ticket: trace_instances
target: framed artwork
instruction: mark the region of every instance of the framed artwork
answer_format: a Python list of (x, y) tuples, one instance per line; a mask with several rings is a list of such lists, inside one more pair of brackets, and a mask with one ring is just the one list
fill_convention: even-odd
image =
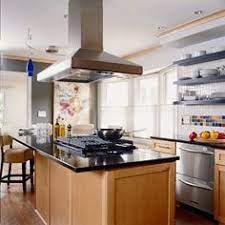
[(55, 82), (54, 85), (54, 123), (56, 122), (56, 118), (59, 116), (65, 120), (66, 124), (71, 124), (72, 126), (76, 124), (86, 124), (90, 122), (90, 88), (89, 84), (76, 83), (72, 82)]

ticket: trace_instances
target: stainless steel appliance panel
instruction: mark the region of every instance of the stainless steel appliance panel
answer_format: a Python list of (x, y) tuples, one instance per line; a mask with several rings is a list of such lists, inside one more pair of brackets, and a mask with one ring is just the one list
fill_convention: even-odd
[(195, 145), (183, 144), (179, 144), (177, 149), (177, 153), (180, 157), (180, 159), (177, 163), (177, 173), (196, 178), (204, 180), (210, 182), (214, 180), (214, 149), (207, 147)]
[(177, 174), (176, 190), (177, 200), (177, 201), (181, 202), (211, 214), (213, 214), (213, 183), (202, 182), (202, 181), (197, 179)]

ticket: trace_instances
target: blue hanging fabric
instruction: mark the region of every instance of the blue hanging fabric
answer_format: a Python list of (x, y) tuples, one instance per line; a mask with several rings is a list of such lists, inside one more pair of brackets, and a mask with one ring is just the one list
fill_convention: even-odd
[(28, 75), (28, 76), (32, 77), (34, 73), (34, 65), (32, 59), (30, 58), (27, 63), (27, 69), (26, 67)]

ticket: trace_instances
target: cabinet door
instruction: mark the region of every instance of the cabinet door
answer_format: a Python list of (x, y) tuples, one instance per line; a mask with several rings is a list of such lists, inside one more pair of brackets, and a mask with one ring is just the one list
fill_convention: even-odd
[(224, 165), (225, 167), (225, 151), (223, 150), (216, 150), (215, 153), (215, 163), (218, 165)]
[(50, 161), (50, 225), (71, 225), (71, 203), (72, 199), (71, 198), (71, 171), (63, 166), (53, 161)]
[(36, 153), (35, 155), (36, 179), (35, 185), (36, 187), (36, 210), (37, 210), (39, 214), (48, 225), (49, 223), (49, 160), (45, 157), (41, 156), (40, 154)]
[(215, 209), (214, 208), (215, 213), (215, 217), (220, 223), (225, 224), (225, 166), (216, 165), (215, 170), (215, 198), (214, 196), (215, 201), (214, 205)]
[(110, 225), (175, 225), (175, 163), (170, 164), (164, 164), (133, 168), (128, 169), (124, 169), (108, 172), (107, 177), (107, 193), (106, 198), (107, 204), (104, 208), (106, 211), (105, 224)]
[(176, 152), (176, 144), (177, 143), (168, 141), (160, 140), (156, 140), (152, 139), (152, 146), (155, 151), (164, 152), (162, 153), (174, 154), (175, 156)]

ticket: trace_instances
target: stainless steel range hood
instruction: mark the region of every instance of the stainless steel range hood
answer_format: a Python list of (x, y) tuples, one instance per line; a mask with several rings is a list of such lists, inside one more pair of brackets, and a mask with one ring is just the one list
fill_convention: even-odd
[(84, 82), (90, 82), (118, 76), (141, 75), (143, 71), (143, 67), (103, 51), (103, 0), (70, 0), (69, 7), (69, 41), (77, 50), (73, 56), (65, 60), (56, 63), (50, 66), (39, 74), (38, 73), (37, 81), (55, 81), (53, 80), (61, 81)]

